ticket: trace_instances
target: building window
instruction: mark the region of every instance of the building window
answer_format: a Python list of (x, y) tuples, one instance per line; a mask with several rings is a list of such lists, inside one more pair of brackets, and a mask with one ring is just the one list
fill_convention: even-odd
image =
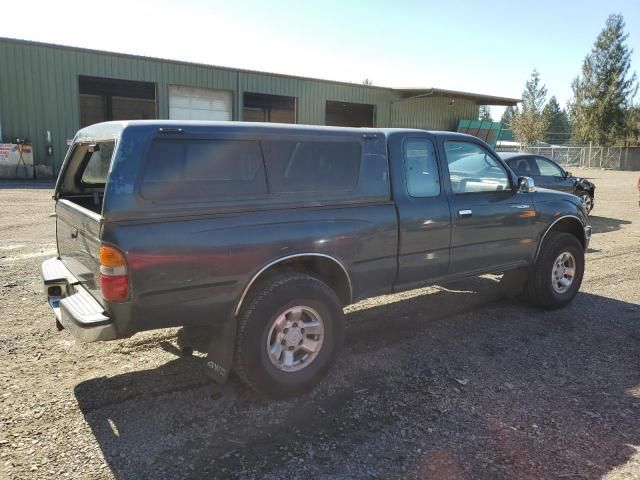
[(243, 121), (262, 122), (287, 123), (296, 123), (296, 98), (292, 97), (245, 92), (243, 96)]
[(326, 105), (325, 124), (333, 126), (360, 127), (374, 127), (375, 121), (375, 105), (351, 103), (332, 101), (327, 101)]
[(123, 80), (95, 77), (79, 76), (80, 112), (80, 121), (81, 127), (105, 121), (118, 120), (153, 119), (157, 117), (156, 110), (156, 87), (154, 83)]

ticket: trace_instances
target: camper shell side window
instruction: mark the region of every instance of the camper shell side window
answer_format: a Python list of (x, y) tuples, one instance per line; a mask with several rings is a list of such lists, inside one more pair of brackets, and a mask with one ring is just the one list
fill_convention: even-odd
[(255, 204), (261, 207), (266, 205), (325, 202), (331, 203), (371, 201), (389, 196), (387, 166), (385, 157), (367, 159), (363, 140), (358, 137), (319, 138), (294, 136), (286, 135), (240, 138), (209, 138), (182, 136), (155, 136), (149, 144), (138, 184), (138, 193), (145, 201), (157, 204), (203, 203), (229, 206)]

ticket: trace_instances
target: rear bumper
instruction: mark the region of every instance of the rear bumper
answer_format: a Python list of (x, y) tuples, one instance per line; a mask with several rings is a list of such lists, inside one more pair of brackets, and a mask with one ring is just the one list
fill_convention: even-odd
[(107, 314), (104, 309), (81, 284), (58, 258), (54, 257), (43, 262), (41, 270), (45, 295), (60, 325), (71, 333), (74, 337), (83, 342), (90, 342), (112, 340), (118, 338), (117, 332), (114, 322)]

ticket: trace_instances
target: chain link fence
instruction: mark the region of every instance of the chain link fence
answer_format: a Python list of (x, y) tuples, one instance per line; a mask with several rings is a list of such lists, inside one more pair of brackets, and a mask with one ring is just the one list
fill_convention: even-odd
[(622, 169), (626, 154), (627, 147), (603, 147), (584, 145), (582, 146), (570, 146), (518, 147), (504, 147), (498, 146), (497, 150), (504, 152), (524, 152), (547, 157), (552, 159), (556, 162), (564, 167), (593, 168)]

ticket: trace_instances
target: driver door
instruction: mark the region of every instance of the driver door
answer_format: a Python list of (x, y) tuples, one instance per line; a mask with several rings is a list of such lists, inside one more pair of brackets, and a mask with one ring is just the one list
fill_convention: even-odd
[(516, 193), (516, 187), (506, 166), (491, 152), (482, 145), (469, 140), (450, 139), (442, 143), (448, 179), (447, 186), (452, 221), (449, 277), (458, 277), (500, 271), (504, 267), (523, 266), (528, 263), (534, 252), (536, 235), (535, 230), (536, 212), (529, 194)]

